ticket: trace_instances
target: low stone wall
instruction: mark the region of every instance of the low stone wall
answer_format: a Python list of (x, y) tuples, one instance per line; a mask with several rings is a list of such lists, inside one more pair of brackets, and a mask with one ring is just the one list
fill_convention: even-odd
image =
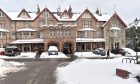
[(117, 68), (116, 71), (116, 75), (124, 79), (125, 79), (129, 78), (129, 74), (132, 74), (126, 70), (120, 69)]

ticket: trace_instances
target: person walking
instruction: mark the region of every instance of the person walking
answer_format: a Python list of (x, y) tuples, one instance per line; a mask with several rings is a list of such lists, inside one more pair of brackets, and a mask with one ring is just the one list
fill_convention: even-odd
[(108, 59), (108, 58), (110, 55), (110, 50), (108, 48), (107, 55), (106, 59)]
[(37, 51), (36, 56), (35, 54), (35, 58), (40, 58), (40, 57), (42, 53), (43, 52), (41, 48), (40, 47)]

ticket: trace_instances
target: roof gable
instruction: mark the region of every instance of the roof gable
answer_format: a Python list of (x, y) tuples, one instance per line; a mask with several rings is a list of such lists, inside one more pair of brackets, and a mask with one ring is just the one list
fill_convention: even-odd
[(25, 9), (23, 9), (19, 14), (17, 17), (26, 18), (30, 18), (31, 17)]
[(2, 14), (7, 17), (11, 20), (11, 18), (7, 15), (5, 11), (3, 11), (0, 7), (0, 10), (1, 14)]
[(127, 26), (124, 22), (118, 15), (116, 12), (110, 17), (110, 19), (109, 20), (105, 22), (106, 23), (101, 26), (104, 27), (108, 24), (111, 19), (115, 17), (115, 18), (119, 18), (118, 19), (122, 24), (124, 27), (128, 27)]
[(87, 9), (76, 19), (78, 20), (80, 18), (95, 18), (97, 20), (95, 16)]
[[(49, 16), (51, 16), (55, 18), (57, 21), (57, 19), (51, 12), (48, 8), (44, 8), (37, 16), (34, 20), (35, 20), (40, 16), (44, 18), (49, 18)], [(46, 12), (46, 13), (45, 14), (45, 12)]]
[(65, 9), (63, 13), (61, 14), (60, 18), (70, 18), (69, 15), (68, 11)]

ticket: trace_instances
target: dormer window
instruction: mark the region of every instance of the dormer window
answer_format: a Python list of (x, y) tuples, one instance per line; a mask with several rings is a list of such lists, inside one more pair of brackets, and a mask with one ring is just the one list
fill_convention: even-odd
[(41, 16), (42, 18), (46, 18), (50, 17), (49, 12), (44, 11)]
[(0, 17), (4, 17), (4, 14), (1, 10), (0, 13)]
[(17, 17), (26, 18), (30, 18), (30, 16), (26, 10), (24, 8), (19, 14)]
[(66, 13), (65, 12), (63, 17), (68, 17), (68, 14)]
[(82, 16), (82, 18), (91, 18), (91, 14), (89, 13), (84, 13)]
[(26, 13), (25, 12), (21, 14), (21, 17), (24, 18), (28, 17)]

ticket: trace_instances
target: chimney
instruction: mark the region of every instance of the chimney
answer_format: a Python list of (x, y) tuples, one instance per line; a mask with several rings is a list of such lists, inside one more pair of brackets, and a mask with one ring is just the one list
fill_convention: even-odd
[(58, 8), (57, 9), (57, 13), (59, 17), (61, 14), (61, 9), (60, 4)]
[(68, 13), (69, 13), (69, 17), (72, 18), (73, 15), (71, 6), (69, 6)]
[(97, 8), (96, 13), (97, 15), (102, 16), (101, 9), (99, 8)]
[(38, 3), (37, 6), (37, 10), (36, 14), (38, 15), (40, 13), (40, 9)]

